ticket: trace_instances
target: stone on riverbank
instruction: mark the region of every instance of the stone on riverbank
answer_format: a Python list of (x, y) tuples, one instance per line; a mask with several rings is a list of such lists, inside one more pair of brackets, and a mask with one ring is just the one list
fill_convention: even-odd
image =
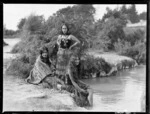
[(3, 41), (3, 46), (7, 46), (8, 44)]

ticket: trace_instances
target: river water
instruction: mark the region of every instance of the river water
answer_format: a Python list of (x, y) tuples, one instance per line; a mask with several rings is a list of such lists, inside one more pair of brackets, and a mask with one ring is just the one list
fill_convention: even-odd
[[(130, 69), (127, 69), (116, 74), (118, 75), (115, 76), (98, 78), (86, 79), (82, 80), (87, 83), (92, 87), (94, 91), (93, 100), (93, 108), (89, 110), (82, 108), (73, 108), (69, 109), (71, 107), (67, 107), (68, 109), (69, 110), (73, 110), (77, 111), (78, 110), (87, 111), (118, 112), (138, 112), (143, 111), (142, 109), (143, 101), (143, 96), (145, 95), (146, 79), (146, 67), (143, 65)], [(46, 97), (45, 94), (46, 89), (41, 89), (41, 87), (34, 86), (30, 84), (26, 84), (24, 81), (17, 78), (13, 76), (5, 76), (5, 74), (4, 73), (3, 84), (3, 110), (6, 111), (29, 111), (36, 110), (47, 111), (54, 110), (51, 107), (53, 103), (54, 99), (58, 101), (59, 97), (50, 97)], [(10, 50), (14, 45), (16, 43), (20, 41), (20, 39), (3, 39), (6, 43), (10, 44), (9, 46), (5, 46), (3, 50), (4, 54), (4, 61), (12, 55), (10, 54), (6, 53), (11, 51)], [(71, 100), (69, 100), (69, 97), (65, 96), (60, 96), (60, 97), (62, 104), (71, 104)], [(59, 100), (59, 104), (61, 104)], [(64, 97), (64, 99), (61, 98)], [(68, 102), (67, 99), (68, 98)]]
[(93, 100), (96, 102), (94, 107), (95, 107), (96, 111), (99, 107), (100, 111), (119, 111), (136, 112), (141, 111), (141, 105), (143, 98), (144, 93), (145, 95), (146, 87), (146, 67), (141, 65), (142, 66), (137, 66), (136, 68), (128, 69), (125, 70), (120, 72), (115, 76), (100, 78), (88, 79), (82, 80), (85, 82), (89, 84), (94, 89), (95, 93), (95, 94), (99, 95), (99, 99)]

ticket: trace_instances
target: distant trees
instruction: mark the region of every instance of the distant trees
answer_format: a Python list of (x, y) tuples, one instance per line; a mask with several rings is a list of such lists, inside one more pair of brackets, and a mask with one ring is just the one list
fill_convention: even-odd
[(132, 23), (136, 23), (140, 21), (142, 18), (142, 20), (146, 20), (146, 12), (142, 12), (141, 14), (138, 14), (136, 9), (135, 4), (132, 4), (128, 9), (125, 4), (119, 9), (120, 10), (116, 9), (114, 11), (109, 8), (106, 8), (107, 12), (108, 13), (104, 14), (103, 19), (102, 17), (103, 20), (110, 17), (111, 16), (117, 17), (119, 13), (125, 14), (126, 18), (132, 22)]
[(135, 4), (133, 4), (133, 6), (132, 4), (130, 8), (129, 6), (128, 13), (129, 19), (132, 23), (136, 23), (140, 21), (138, 20), (140, 20), (136, 10)]
[(133, 5), (132, 5), (128, 8), (127, 9), (125, 5), (124, 4), (121, 8), (121, 12), (125, 14), (127, 14), (128, 19), (133, 23), (136, 23), (140, 21), (141, 20), (147, 20), (147, 13), (145, 12), (141, 12), (143, 13), (138, 14), (134, 3)]
[(139, 14), (140, 21), (141, 20), (147, 20), (147, 13), (145, 12), (143, 12)]
[(10, 30), (6, 28), (6, 25), (3, 25), (3, 34), (4, 38), (6, 36), (11, 36), (15, 35), (18, 31), (12, 30)]
[(127, 14), (128, 14), (128, 10), (125, 4), (120, 8), (122, 9), (120, 9), (122, 13)]

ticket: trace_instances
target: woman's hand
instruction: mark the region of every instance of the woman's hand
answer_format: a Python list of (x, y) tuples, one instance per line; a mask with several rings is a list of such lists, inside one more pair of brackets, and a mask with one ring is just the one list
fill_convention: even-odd
[(71, 50), (71, 49), (75, 47), (78, 43), (77, 42), (75, 43), (72, 45), (71, 45), (69, 49)]
[(83, 89), (80, 89), (80, 92), (87, 93), (87, 91)]
[(69, 49), (70, 49), (71, 51), (72, 47), (71, 45)]

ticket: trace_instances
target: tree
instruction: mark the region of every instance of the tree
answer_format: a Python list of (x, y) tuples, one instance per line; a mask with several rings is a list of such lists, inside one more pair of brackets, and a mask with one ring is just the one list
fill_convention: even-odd
[(139, 19), (142, 20), (147, 20), (147, 13), (145, 12), (143, 12), (139, 14)]
[(32, 34), (34, 34), (34, 33), (42, 31), (42, 28), (44, 23), (44, 19), (42, 15), (40, 16), (32, 14), (27, 18), (27, 21), (26, 19), (25, 23), (23, 27), (24, 32), (28, 32)]
[(19, 30), (23, 30), (22, 29), (26, 21), (26, 18), (22, 18), (18, 24), (17, 26)]
[(123, 21), (122, 21), (125, 26), (127, 22), (127, 16), (123, 13), (122, 12), (122, 11), (117, 9), (117, 8), (113, 10), (111, 10), (111, 9), (107, 7), (107, 9), (106, 7), (107, 13), (103, 15), (105, 16), (102, 17), (102, 21), (108, 21), (106, 20), (112, 17), (116, 19), (120, 18), (121, 20), (125, 20)]
[(125, 14), (128, 14), (128, 8), (127, 10), (126, 5), (123, 5), (121, 8), (121, 12)]
[(122, 39), (121, 40), (125, 38), (125, 35), (123, 29), (125, 27), (125, 23), (127, 22), (124, 22), (125, 20), (121, 18), (114, 18), (113, 16), (109, 18), (108, 17), (107, 21), (103, 22), (102, 24), (102, 28), (97, 34), (97, 40), (95, 40), (95, 43), (97, 44), (93, 44), (97, 47), (97, 46), (101, 48), (105, 47), (104, 48), (104, 49), (113, 50), (114, 48), (114, 43), (118, 41), (118, 39)]
[(133, 6), (132, 4), (130, 8), (129, 6), (128, 13), (129, 19), (132, 23), (136, 23), (139, 22), (139, 18), (136, 10), (135, 4), (133, 4)]

